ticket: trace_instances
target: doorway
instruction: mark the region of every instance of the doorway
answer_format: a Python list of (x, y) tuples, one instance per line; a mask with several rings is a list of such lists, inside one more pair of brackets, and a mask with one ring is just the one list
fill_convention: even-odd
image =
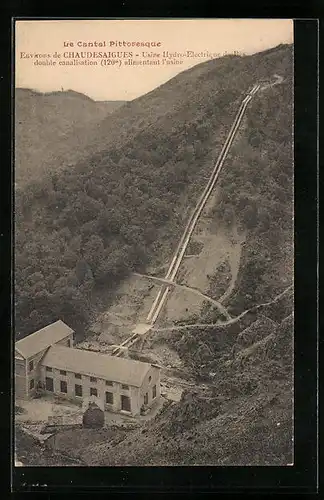
[(122, 410), (130, 412), (131, 411), (131, 407), (130, 398), (128, 396), (122, 395), (121, 396), (121, 408)]
[(45, 382), (45, 387), (47, 391), (55, 392), (54, 391), (54, 389), (53, 378), (49, 377), (46, 377)]

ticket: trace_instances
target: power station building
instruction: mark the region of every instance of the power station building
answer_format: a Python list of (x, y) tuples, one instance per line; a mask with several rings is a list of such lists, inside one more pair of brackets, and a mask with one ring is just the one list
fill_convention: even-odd
[(92, 397), (100, 400), (103, 408), (108, 411), (123, 412), (133, 415), (138, 415), (142, 408), (148, 408), (154, 404), (160, 396), (160, 368), (152, 364), (74, 348), (74, 333), (72, 329), (60, 320), (14, 343), (15, 345), (15, 399), (25, 399), (32, 398), (37, 394), (53, 394), (77, 402), (82, 402)]

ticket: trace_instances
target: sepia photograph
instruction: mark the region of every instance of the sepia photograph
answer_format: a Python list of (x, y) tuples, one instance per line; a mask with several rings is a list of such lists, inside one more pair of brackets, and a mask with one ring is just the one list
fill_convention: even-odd
[(13, 173), (14, 177), (14, 463), (15, 467), (228, 466), (294, 466), (294, 209), (293, 100), (294, 78), (293, 21), (289, 19), (64, 19), (61, 20), (15, 20), (14, 55), (15, 64)]

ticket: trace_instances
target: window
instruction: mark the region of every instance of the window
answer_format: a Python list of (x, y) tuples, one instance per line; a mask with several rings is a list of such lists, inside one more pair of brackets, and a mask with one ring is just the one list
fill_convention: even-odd
[(60, 370), (60, 374), (66, 376), (66, 374), (67, 374), (65, 370)]
[(48, 372), (52, 372), (52, 367), (46, 366), (46, 371)]
[(71, 342), (69, 338), (67, 341), (67, 346), (70, 347), (71, 347)]
[(152, 378), (150, 375), (148, 381), (149, 379), (149, 383), (150, 382)]
[(95, 377), (90, 377), (90, 382), (94, 382), (95, 384), (97, 382), (97, 378)]
[(154, 385), (152, 391), (152, 398), (154, 399), (156, 396), (156, 391), (157, 393), (156, 388), (157, 390), (156, 386), (157, 385)]
[(75, 373), (75, 378), (80, 379), (82, 378), (81, 374), (77, 373)]
[(26, 374), (25, 364), (19, 360), (15, 359), (15, 372), (18, 376), (19, 375), (25, 376)]
[(122, 389), (128, 390), (129, 388), (129, 386), (125, 384), (122, 384)]
[(111, 381), (106, 381), (106, 385), (109, 386), (113, 386), (113, 382)]
[(90, 388), (90, 396), (97, 396), (98, 394), (97, 389), (95, 388)]
[(79, 397), (82, 397), (82, 386), (77, 384), (75, 386), (75, 395)]
[(106, 403), (111, 404), (113, 404), (113, 393), (109, 392), (106, 392)]
[(60, 392), (63, 393), (67, 393), (67, 382), (62, 380), (60, 382)]
[(31, 379), (29, 385), (30, 390), (34, 389), (34, 379)]
[(147, 392), (144, 396), (144, 404), (147, 405), (148, 403), (148, 394)]
[(29, 370), (30, 372), (33, 371), (34, 367), (34, 363), (32, 359), (29, 363)]

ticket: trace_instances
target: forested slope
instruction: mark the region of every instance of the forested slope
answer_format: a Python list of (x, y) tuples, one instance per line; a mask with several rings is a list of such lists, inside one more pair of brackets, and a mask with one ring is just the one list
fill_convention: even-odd
[[(291, 96), (292, 47), (280, 46), (274, 50), (245, 57), (229, 56), (204, 63), (182, 73), (157, 89), (121, 107), (97, 127), (94, 141), (88, 148), (89, 156), (85, 157), (72, 168), (64, 168), (47, 179), (32, 183), (16, 191), (16, 335), (24, 335), (51, 322), (59, 317), (78, 330), (84, 329), (97, 304), (94, 294), (102, 287), (111, 291), (133, 269), (142, 269), (159, 254), (162, 230), (171, 255), (176, 243), (174, 237), (186, 223), (185, 210), (196, 201), (201, 191), (202, 181), (211, 170), (221, 148), (243, 94), (258, 80), (271, 80), (276, 72), (285, 77), (285, 84), (276, 86), (256, 99), (251, 108), (245, 125), (248, 129), (246, 145), (249, 161), (241, 161), (246, 151), (234, 150), (225, 166), (221, 182), (222, 202), (214, 216), (225, 223), (235, 217), (248, 228), (252, 225), (269, 238), (274, 238), (269, 224), (283, 234), (289, 230), (289, 208), (291, 201), (291, 165), (289, 115)], [(259, 273), (243, 273), (240, 280), (256, 279), (261, 283), (266, 279), (263, 267)], [(273, 258), (279, 247), (275, 240)]]
[(245, 229), (247, 235), (239, 272), (239, 277), (233, 294), (227, 303), (234, 314), (238, 314), (249, 307), (266, 301), (278, 294), (293, 283), (293, 146), (292, 142), (293, 124), (292, 99), (293, 95), (292, 62), (285, 71), (283, 83), (259, 93), (248, 108), (245, 129), (228, 157), (226, 168), (223, 169), (219, 179), (220, 197), (214, 209), (214, 215), (217, 221), (228, 227), (235, 221), (240, 227)]

